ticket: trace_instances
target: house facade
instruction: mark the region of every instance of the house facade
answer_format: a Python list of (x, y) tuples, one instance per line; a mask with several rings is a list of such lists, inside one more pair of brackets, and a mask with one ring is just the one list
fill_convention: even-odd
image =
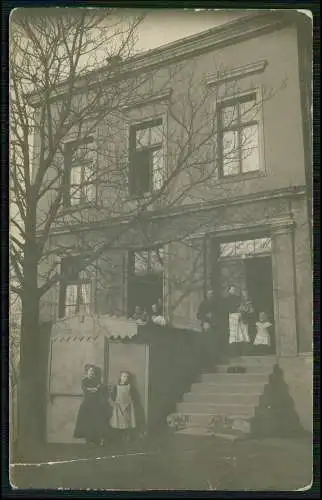
[[(218, 300), (224, 297), (229, 285), (233, 284), (250, 293), (256, 313), (265, 311), (273, 324), (273, 348), (304, 428), (312, 429), (312, 261), (311, 238), (311, 178), (310, 97), (310, 27), (295, 15), (272, 12), (248, 15), (239, 20), (137, 56), (120, 67), (120, 82), (139, 77), (143, 82), (134, 98), (125, 102), (113, 116), (99, 124), (84, 141), (76, 140), (72, 132), (65, 145), (64, 162), (70, 173), (61, 215), (51, 232), (50, 243), (52, 248), (66, 246), (80, 249), (91, 242), (107, 242), (107, 250), (99, 252), (94, 262), (80, 273), (72, 269), (78, 254), (66, 257), (55, 256), (66, 279), (48, 291), (42, 300), (41, 319), (55, 321), (75, 315), (81, 308), (93, 316), (110, 316), (131, 317), (137, 304), (147, 309), (161, 298), (165, 318), (173, 327), (192, 330), (198, 327), (196, 312), (207, 289), (213, 289)], [(53, 262), (43, 262), (44, 269)]]

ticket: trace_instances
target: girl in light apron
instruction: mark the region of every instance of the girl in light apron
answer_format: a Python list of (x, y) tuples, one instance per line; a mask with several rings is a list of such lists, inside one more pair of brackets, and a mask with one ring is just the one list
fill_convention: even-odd
[(128, 440), (130, 436), (130, 431), (136, 428), (136, 421), (134, 403), (134, 398), (130, 378), (130, 374), (126, 371), (121, 371), (118, 382), (113, 389), (111, 396), (112, 412), (112, 416), (110, 422), (111, 427), (117, 431), (123, 439)]

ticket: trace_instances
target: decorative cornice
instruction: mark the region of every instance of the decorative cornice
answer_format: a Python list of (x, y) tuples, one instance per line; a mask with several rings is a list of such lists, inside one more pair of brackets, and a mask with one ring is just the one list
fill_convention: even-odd
[(271, 225), (271, 230), (274, 235), (285, 234), (291, 233), (295, 225), (295, 221), (293, 220), (282, 219), (278, 220), (275, 220), (271, 222), (270, 227)]
[[(297, 186), (295, 187), (277, 189), (273, 191), (253, 193), (228, 199), (199, 203), (177, 207), (171, 210), (165, 208), (162, 212), (156, 213), (152, 212), (148, 214), (151, 221), (193, 213), (197, 211), (202, 211), (223, 208), (223, 207), (240, 205), (245, 203), (249, 203), (294, 197), (303, 197), (306, 193), (306, 186)], [(121, 225), (125, 225), (132, 221), (132, 217), (128, 218), (125, 214), (123, 217), (112, 219), (75, 225), (61, 226), (56, 228), (52, 228), (50, 235), (72, 234), (70, 232), (79, 232), (92, 229), (106, 229), (118, 227)]]
[(237, 233), (251, 233), (257, 231), (265, 231), (275, 235), (279, 233), (280, 231), (284, 233), (291, 230), (295, 223), (291, 215), (286, 215), (283, 217), (279, 217), (268, 219), (258, 221), (254, 223), (241, 223), (225, 225), (216, 225), (206, 228), (202, 231), (188, 236), (186, 240), (191, 240), (205, 238), (203, 237), (214, 235), (218, 237), (223, 236), (233, 235)]
[(160, 102), (169, 100), (172, 94), (173, 90), (174, 89), (169, 89), (165, 91), (164, 92), (143, 98), (142, 99), (133, 101), (121, 107), (121, 109), (126, 111), (130, 109), (146, 106)]
[(99, 337), (98, 336), (92, 337), (94, 336), (89, 336), (65, 335), (59, 334), (61, 335), (52, 337), (52, 342), (76, 342), (74, 341), (83, 342), (93, 342), (97, 341)]
[[(268, 32), (279, 29), (291, 22), (294, 22), (292, 16), (279, 12), (252, 13), (253, 12), (228, 23), (162, 46), (139, 54), (133, 57), (119, 65), (117, 71), (111, 72), (110, 68), (105, 66), (84, 76), (79, 78), (76, 91), (88, 90), (91, 87), (104, 82), (108, 85), (109, 82), (129, 78), (133, 73), (150, 70), (160, 66), (168, 65), (177, 60), (182, 60), (191, 56), (210, 50), (237, 43), (247, 39), (256, 37)], [(67, 85), (64, 81), (57, 90), (57, 94), (51, 98), (56, 99), (63, 96)], [(36, 107), (39, 103), (39, 93), (29, 93), (31, 100), (30, 104)]]
[(218, 72), (217, 75), (210, 76), (206, 81), (206, 85), (211, 86), (215, 86), (228, 81), (240, 79), (251, 75), (256, 73), (260, 73), (264, 71), (268, 64), (266, 60), (262, 60), (232, 69), (234, 70), (224, 72)]

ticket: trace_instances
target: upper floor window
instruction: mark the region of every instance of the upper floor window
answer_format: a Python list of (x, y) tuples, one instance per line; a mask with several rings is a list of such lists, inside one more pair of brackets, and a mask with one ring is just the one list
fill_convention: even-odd
[(79, 312), (82, 307), (87, 314), (90, 312), (91, 298), (91, 279), (87, 276), (85, 271), (80, 272), (79, 269), (77, 256), (71, 256), (63, 259), (61, 263), (61, 272), (62, 278), (60, 286), (59, 305), (59, 317), (69, 317), (74, 315)]
[(87, 140), (70, 142), (65, 144), (64, 159), (65, 167), (68, 171), (68, 188), (65, 193), (64, 204), (66, 206), (82, 205), (92, 203), (96, 201), (96, 189), (94, 153), (94, 147), (93, 138), (88, 138)]
[(250, 172), (258, 171), (260, 167), (259, 162), (259, 142), (258, 119), (258, 104), (255, 92), (239, 98), (228, 100), (220, 104), (218, 109), (219, 143), (220, 175), (225, 177), (237, 175)]
[(159, 119), (130, 127), (130, 153), (129, 151), (130, 169), (129, 190), (131, 195), (139, 196), (149, 192), (158, 191), (163, 185), (165, 172), (163, 152), (163, 130), (162, 119)]

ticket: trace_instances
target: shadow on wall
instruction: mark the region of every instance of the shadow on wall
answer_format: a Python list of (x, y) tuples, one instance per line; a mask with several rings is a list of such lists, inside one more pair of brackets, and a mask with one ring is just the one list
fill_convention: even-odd
[(258, 408), (256, 410), (255, 418), (252, 424), (252, 433), (257, 436), (262, 437), (298, 437), (306, 434), (300, 422), (292, 397), (290, 396), (288, 387), (284, 379), (282, 370), (276, 365), (262, 396), (261, 396)]
[(142, 402), (139, 391), (138, 384), (136, 377), (133, 373), (129, 372), (131, 382), (131, 386), (133, 399), (136, 424), (136, 429), (138, 433), (142, 433), (145, 429), (146, 425), (146, 421), (144, 412), (144, 408)]

